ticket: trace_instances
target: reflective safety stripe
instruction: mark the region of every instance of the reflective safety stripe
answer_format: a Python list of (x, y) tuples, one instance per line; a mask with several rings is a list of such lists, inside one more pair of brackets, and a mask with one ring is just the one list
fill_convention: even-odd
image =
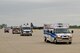
[(51, 37), (55, 38), (56, 36), (56, 34), (54, 33), (50, 33)]
[(49, 35), (54, 38), (56, 37), (56, 34), (54, 33), (47, 33), (45, 34)]

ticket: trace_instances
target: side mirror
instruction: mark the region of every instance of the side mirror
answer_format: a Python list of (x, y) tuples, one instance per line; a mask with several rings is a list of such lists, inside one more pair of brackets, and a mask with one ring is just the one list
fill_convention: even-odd
[(71, 32), (72, 33), (74, 33), (73, 29)]
[(52, 33), (52, 31), (49, 32)]

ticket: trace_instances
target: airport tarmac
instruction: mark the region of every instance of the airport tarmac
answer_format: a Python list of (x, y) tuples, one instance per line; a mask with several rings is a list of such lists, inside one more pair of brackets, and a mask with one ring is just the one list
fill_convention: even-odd
[(44, 42), (43, 36), (44, 34), (43, 35), (43, 30), (35, 30), (33, 31), (33, 35), (31, 36), (20, 36), (20, 34), (12, 34), (10, 30), (10, 33), (4, 33), (3, 29), (0, 29), (0, 53), (80, 53), (80, 29), (72, 29), (74, 30), (72, 44), (56, 44), (52, 43), (54, 44)]

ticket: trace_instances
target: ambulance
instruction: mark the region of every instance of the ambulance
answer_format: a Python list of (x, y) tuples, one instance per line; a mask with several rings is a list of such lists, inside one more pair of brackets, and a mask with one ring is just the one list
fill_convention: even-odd
[(25, 24), (20, 26), (21, 31), (20, 36), (27, 36), (25, 35), (29, 36), (32, 36), (32, 31), (33, 33), (32, 28), (30, 24)]
[(73, 43), (72, 42), (72, 34), (70, 30), (69, 29), (69, 24), (57, 23), (55, 24), (44, 24), (44, 30), (43, 28), (44, 34), (44, 41), (46, 42), (50, 41), (48, 42), (60, 43), (65, 42), (69, 44)]

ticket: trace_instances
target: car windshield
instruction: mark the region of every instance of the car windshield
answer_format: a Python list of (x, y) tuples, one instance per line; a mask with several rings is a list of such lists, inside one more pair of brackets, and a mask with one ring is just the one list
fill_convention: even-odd
[(13, 30), (20, 30), (20, 28), (13, 28)]
[(32, 29), (29, 27), (24, 27), (21, 29)]
[(54, 29), (55, 33), (70, 33), (69, 29), (55, 29), (55, 31)]

